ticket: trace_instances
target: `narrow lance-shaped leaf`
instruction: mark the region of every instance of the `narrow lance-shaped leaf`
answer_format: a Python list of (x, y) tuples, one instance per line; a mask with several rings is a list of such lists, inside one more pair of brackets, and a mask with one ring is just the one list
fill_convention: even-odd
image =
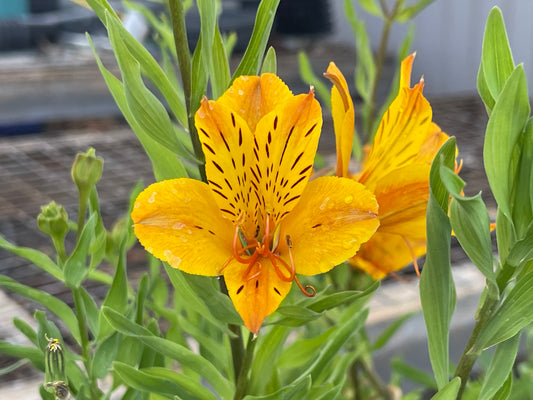
[(455, 305), (455, 288), (451, 273), (450, 256), (450, 247), (451, 227), (447, 215), (449, 195), (440, 177), (440, 168), (444, 167), (453, 168), (455, 159), (455, 138), (450, 138), (441, 148), (434, 159), (430, 174), (430, 193), (427, 211), (427, 254), (420, 280), (420, 295), (422, 308), (428, 336), (428, 348), (431, 362), (438, 387), (442, 389), (448, 382), (449, 364), (449, 330), (451, 318)]
[(506, 81), (514, 69), (514, 64), (501, 11), (495, 6), (488, 16), (483, 40), (481, 64), (484, 77), (484, 83), (489, 91), (493, 99), (497, 100), (504, 86)]
[(533, 322), (533, 271), (528, 271), (517, 279), (516, 285), (511, 289), (501, 304), (496, 310), (490, 320), (481, 332), (475, 344), (475, 350), (482, 350), (504, 341), (516, 335), (522, 329)]
[(244, 55), (240, 63), (232, 77), (232, 81), (239, 76), (244, 75), (257, 75), (260, 69), (266, 47), (278, 5), (280, 0), (262, 0), (258, 8), (251, 38)]
[(493, 261), (490, 232), (490, 222), (488, 212), (481, 198), (481, 194), (471, 197), (463, 197), (461, 193), (465, 183), (451, 170), (445, 167), (441, 167), (440, 172), (441, 178), (447, 189), (453, 197), (450, 206), (450, 220), (453, 231), (461, 246), (468, 256), (476, 266), (485, 276), (489, 281), (495, 284), (495, 277), (493, 269)]
[(194, 157), (183, 143), (178, 140), (174, 132), (174, 128), (169, 116), (165, 108), (152, 92), (145, 86), (141, 75), (140, 66), (138, 62), (131, 54), (123, 41), (120, 31), (120, 22), (108, 14), (107, 23), (109, 38), (119, 65), (123, 78), (126, 101), (137, 123), (150, 135), (152, 139), (167, 147), (178, 155), (191, 161), (195, 161)]
[(511, 165), (514, 149), (520, 135), (525, 127), (529, 117), (530, 109), (525, 75), (523, 68), (520, 64), (513, 71), (506, 82), (497, 100), (488, 122), (486, 132), (483, 152), (484, 166), (492, 192), (499, 206), (504, 214), (510, 217), (511, 210), (510, 197), (512, 185), (512, 176)]
[(271, 73), (276, 74), (277, 70), (277, 64), (276, 53), (274, 47), (270, 46), (267, 52), (263, 61), (262, 70), (261, 68), (261, 73)]
[(514, 365), (516, 358), (520, 341), (520, 332), (517, 335), (497, 345), (496, 350), (493, 355), (488, 369), (485, 374), (482, 387), (479, 396), (480, 399), (491, 399), (500, 389), (505, 383)]
[(458, 392), (460, 387), (461, 379), (458, 377), (456, 377), (447, 384), (437, 393), (430, 400), (456, 400)]
[(158, 181), (160, 180), (184, 177), (187, 175), (183, 166), (176, 154), (158, 142), (152, 139), (137, 122), (128, 106), (122, 82), (107, 70), (103, 65), (95, 50), (89, 35), (88, 39), (91, 46), (101, 73), (114, 99), (126, 120), (136, 135), (151, 161), (155, 177)]

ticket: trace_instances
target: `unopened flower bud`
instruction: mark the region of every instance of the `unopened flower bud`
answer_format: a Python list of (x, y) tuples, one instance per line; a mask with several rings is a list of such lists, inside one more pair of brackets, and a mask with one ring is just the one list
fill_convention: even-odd
[(46, 348), (46, 374), (48, 382), (64, 381), (66, 380), (64, 366), (64, 358), (63, 349), (58, 339), (52, 338), (45, 337), (48, 341), (48, 344)]
[(63, 206), (53, 201), (45, 206), (41, 206), (41, 212), (37, 218), (37, 223), (40, 230), (44, 233), (55, 239), (62, 240), (69, 230), (68, 223), (68, 216), (66, 211)]
[(90, 148), (86, 153), (78, 153), (72, 166), (71, 173), (72, 178), (77, 187), (80, 192), (86, 192), (100, 180), (103, 168), (103, 159), (100, 157), (96, 157), (94, 148)]

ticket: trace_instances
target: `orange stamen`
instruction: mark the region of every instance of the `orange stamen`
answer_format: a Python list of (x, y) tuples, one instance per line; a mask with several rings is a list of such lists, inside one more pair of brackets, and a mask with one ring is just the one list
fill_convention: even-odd
[[(316, 295), (316, 291), (314, 287), (310, 285), (306, 285), (305, 288), (302, 285), (297, 277), (295, 273), (294, 274), (294, 279), (302, 293), (304, 294), (308, 297), (313, 297)], [(292, 243), (288, 234), (286, 237), (286, 239), (289, 253), (289, 257), (291, 265), (291, 270), (295, 272), (294, 262), (291, 250), (292, 246)]]

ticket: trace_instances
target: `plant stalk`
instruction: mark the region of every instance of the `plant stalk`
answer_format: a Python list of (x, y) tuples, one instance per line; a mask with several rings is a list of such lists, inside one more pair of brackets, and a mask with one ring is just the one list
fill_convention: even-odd
[(90, 343), (89, 343), (87, 326), (85, 322), (83, 302), (82, 301), (80, 288), (78, 287), (72, 289), (74, 304), (80, 333), (81, 343), (80, 343), (83, 362), (90, 384), (90, 388), (91, 398), (96, 399), (100, 397), (100, 395), (96, 380), (93, 375), (92, 370)]
[(497, 299), (487, 296), (478, 310), (475, 324), (472, 332), (457, 366), (455, 372), (454, 376), (460, 377), (461, 383), (459, 391), (457, 396), (457, 400), (461, 400), (464, 391), (472, 369), (475, 362), (483, 350), (476, 348), (476, 343), (480, 333), (490, 320), (498, 301)]
[(172, 24), (174, 40), (178, 61), (182, 82), (184, 93), (188, 122), (188, 128), (192, 143), (195, 155), (198, 160), (202, 161), (198, 168), (201, 177), (204, 182), (206, 181), (205, 168), (203, 161), (204, 156), (199, 138), (194, 123), (194, 110), (191, 110), (192, 98), (192, 66), (185, 22), (185, 15), (182, 2), (181, 0), (169, 0), (170, 15)]
[(255, 345), (257, 341), (251, 332), (248, 337), (248, 341), (244, 358), (242, 361), (236, 383), (236, 390), (234, 400), (239, 400), (243, 399), (246, 394), (248, 383), (248, 376), (253, 358), (254, 351)]
[(80, 239), (81, 233), (82, 232), (85, 221), (86, 211), (87, 209), (88, 195), (85, 191), (80, 189), (79, 192), (79, 197), (78, 216), (77, 225), (76, 242)]

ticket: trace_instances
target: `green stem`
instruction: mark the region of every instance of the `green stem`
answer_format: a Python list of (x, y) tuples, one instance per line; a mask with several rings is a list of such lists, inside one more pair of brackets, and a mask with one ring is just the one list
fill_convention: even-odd
[(392, 398), (391, 394), (385, 383), (381, 379), (374, 370), (372, 366), (363, 358), (357, 360), (356, 364), (362, 371), (365, 375), (371, 385), (378, 393), (380, 399), (387, 400), (391, 400)]
[(59, 260), (61, 264), (62, 266), (67, 259), (67, 256), (64, 244), (64, 238), (59, 239), (59, 238), (53, 236), (52, 239), (55, 248), (58, 255)]
[(77, 233), (77, 242), (79, 239), (85, 222), (86, 210), (87, 208), (88, 194), (86, 191), (79, 189), (79, 205), (78, 210)]
[(72, 289), (76, 314), (78, 322), (78, 326), (80, 333), (81, 342), (80, 344), (83, 361), (90, 384), (91, 398), (96, 399), (100, 397), (100, 392), (98, 388), (96, 380), (93, 376), (91, 362), (91, 352), (87, 327), (84, 315), (85, 315), (82, 298), (81, 297), (81, 289), (78, 287)]
[(250, 333), (248, 338), (248, 342), (246, 348), (246, 352), (242, 361), (237, 379), (235, 397), (234, 395), (234, 400), (239, 400), (243, 399), (246, 394), (248, 383), (248, 376), (253, 358), (254, 349), (257, 341), (252, 333)]
[(457, 396), (457, 400), (461, 400), (465, 388), (475, 361), (479, 356), (482, 350), (476, 347), (476, 343), (480, 333), (490, 320), (499, 299), (497, 299), (487, 296), (478, 310), (475, 324), (472, 332), (457, 366), (454, 376), (461, 378), (461, 385)]
[[(170, 14), (172, 24), (174, 40), (182, 82), (188, 119), (188, 128), (192, 143), (195, 155), (199, 161), (203, 161), (204, 156), (199, 138), (194, 123), (194, 110), (191, 110), (192, 98), (192, 66), (190, 52), (188, 45), (187, 32), (185, 22), (185, 16), (181, 0), (169, 0)], [(206, 181), (205, 167), (203, 162), (199, 166), (199, 171), (203, 181)]]

